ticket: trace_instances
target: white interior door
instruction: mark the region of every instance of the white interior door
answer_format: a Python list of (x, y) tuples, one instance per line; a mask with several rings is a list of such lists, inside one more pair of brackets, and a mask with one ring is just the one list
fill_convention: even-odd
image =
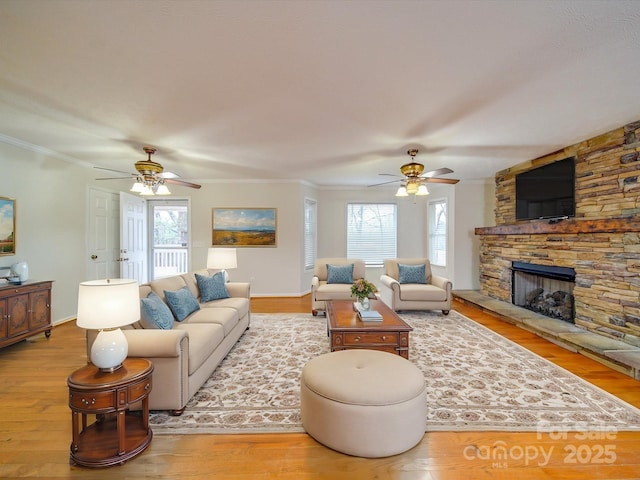
[(139, 283), (146, 283), (148, 278), (147, 257), (147, 229), (146, 202), (142, 197), (120, 192), (120, 274), (121, 278), (129, 278), (138, 280)]
[(119, 255), (119, 235), (120, 227), (119, 196), (115, 193), (89, 187), (89, 214), (88, 223), (89, 227), (87, 243), (86, 280), (93, 280), (118, 277), (120, 270), (118, 259)]

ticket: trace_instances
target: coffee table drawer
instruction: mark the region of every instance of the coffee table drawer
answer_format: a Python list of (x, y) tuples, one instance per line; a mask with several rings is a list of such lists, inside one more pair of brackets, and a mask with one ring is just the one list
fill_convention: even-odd
[(380, 344), (394, 345), (398, 345), (398, 335), (393, 333), (374, 332), (376, 333), (371, 332), (367, 333), (344, 333), (344, 345), (348, 346)]

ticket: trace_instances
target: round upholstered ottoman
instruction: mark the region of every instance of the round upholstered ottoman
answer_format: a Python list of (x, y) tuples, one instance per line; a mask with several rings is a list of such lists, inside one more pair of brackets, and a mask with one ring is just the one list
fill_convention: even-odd
[(425, 432), (427, 409), (426, 388), (423, 374), (414, 364), (398, 355), (379, 351), (363, 349), (351, 349), (324, 354), (309, 361), (304, 367), (301, 374), (301, 419), (306, 432), (319, 442), (337, 451), (351, 455), (371, 458), (390, 456), (404, 452), (419, 443)]

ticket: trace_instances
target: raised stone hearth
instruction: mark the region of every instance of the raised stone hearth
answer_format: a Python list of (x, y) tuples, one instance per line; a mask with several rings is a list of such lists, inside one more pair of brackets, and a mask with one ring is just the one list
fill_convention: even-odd
[(564, 321), (550, 318), (503, 301), (492, 298), (477, 291), (467, 290), (457, 290), (452, 293), (455, 300), (477, 307), (507, 322), (529, 331), (557, 345), (595, 360), (615, 370), (640, 380), (640, 347), (634, 347), (624, 342), (594, 333)]

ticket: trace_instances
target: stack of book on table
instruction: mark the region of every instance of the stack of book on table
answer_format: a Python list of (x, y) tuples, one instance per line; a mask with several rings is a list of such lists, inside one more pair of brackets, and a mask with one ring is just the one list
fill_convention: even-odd
[(382, 315), (378, 311), (374, 310), (364, 310), (359, 302), (354, 302), (354, 308), (357, 312), (358, 316), (361, 321), (383, 321)]

